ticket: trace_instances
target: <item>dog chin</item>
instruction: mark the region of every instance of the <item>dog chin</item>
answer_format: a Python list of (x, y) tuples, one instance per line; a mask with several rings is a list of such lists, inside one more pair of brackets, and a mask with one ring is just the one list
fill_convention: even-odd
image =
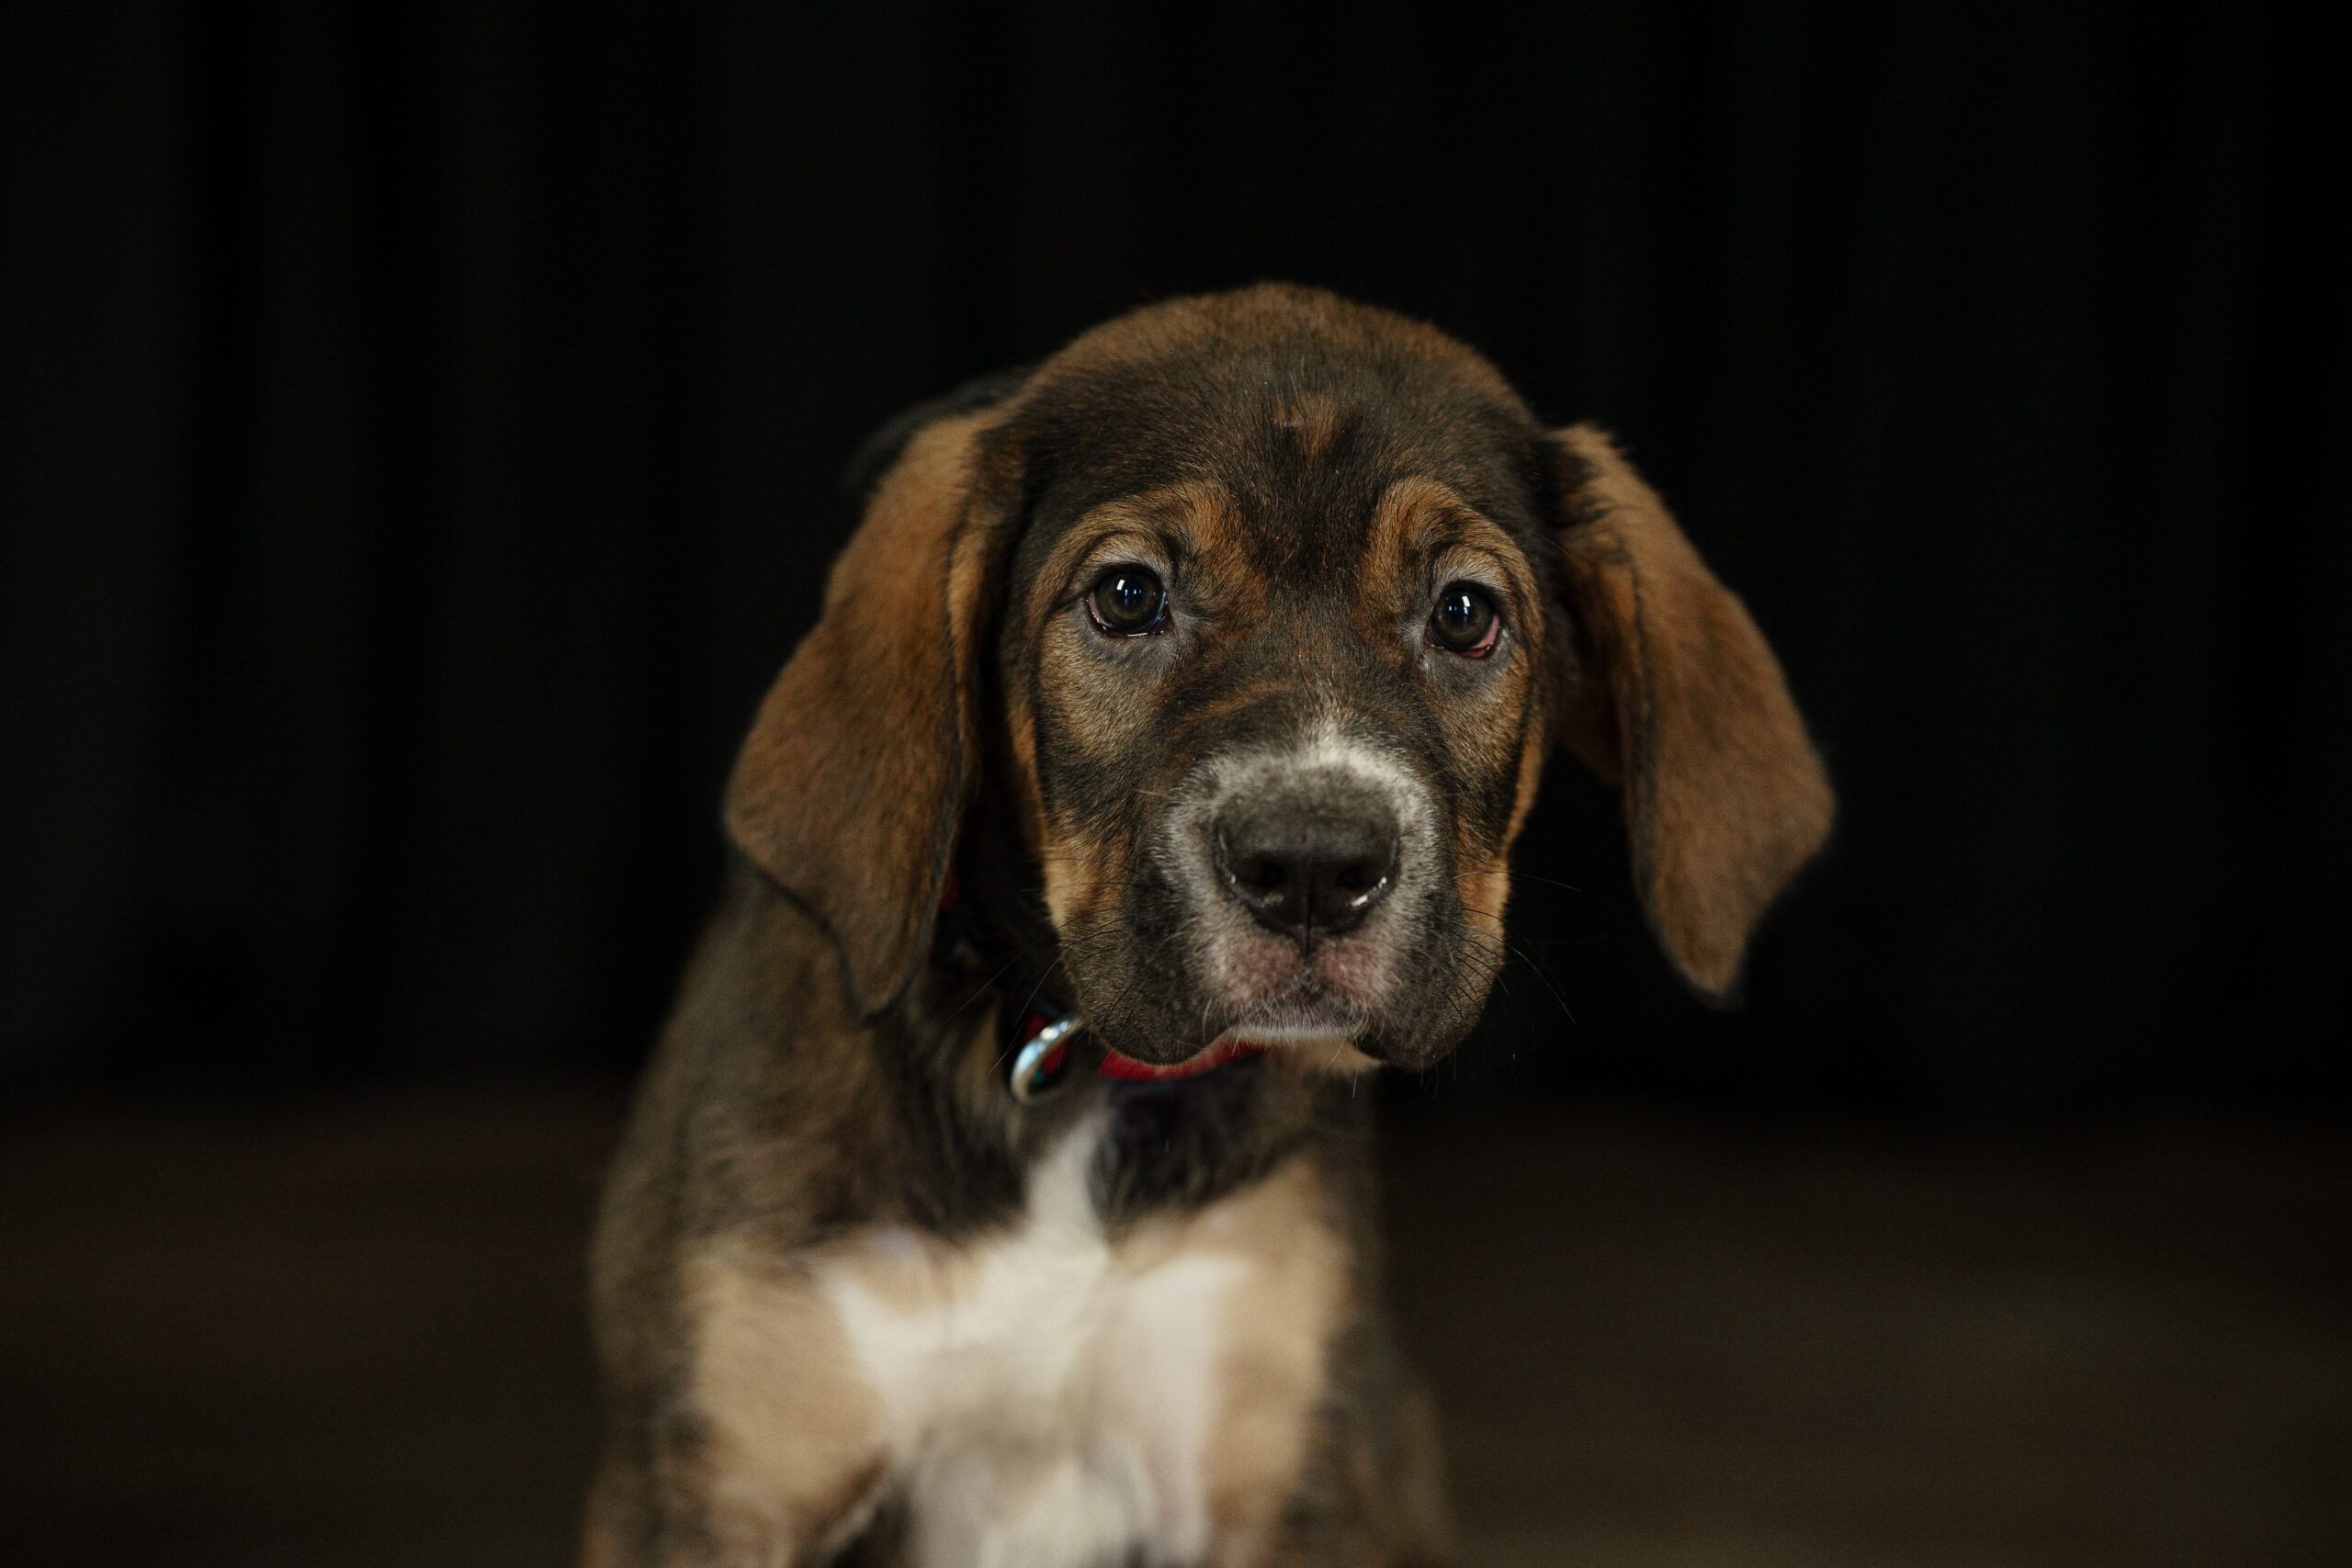
[(1117, 1030), (1105, 1040), (1122, 1055), (1154, 1067), (1180, 1067), (1210, 1056), (1246, 1055), (1261, 1051), (1297, 1061), (1300, 1065), (1352, 1074), (1378, 1065), (1356, 1044), (1375, 1024), (1368, 1013), (1318, 991), (1309, 982), (1277, 1000), (1241, 1006), (1229, 998), (1206, 997), (1187, 1010), (1202, 1025), (1200, 1033), (1180, 1029), (1170, 1036), (1153, 1030), (1120, 1036)]
[(1372, 1065), (1356, 1044), (1373, 1024), (1367, 1011), (1308, 982), (1294, 994), (1270, 1004), (1262, 1002), (1245, 1008), (1213, 1009), (1209, 1014), (1213, 1026), (1221, 1025), (1206, 1049), (1213, 1050), (1244, 1044), (1294, 1055), (1306, 1061), (1339, 1061)]
[(1250, 1045), (1281, 1055), (1311, 1070), (1351, 1077), (1377, 1068), (1381, 1064), (1357, 1048), (1354, 1031), (1340, 1027), (1303, 1024), (1271, 1026), (1256, 1025), (1228, 1029), (1208, 1048), (1212, 1053)]

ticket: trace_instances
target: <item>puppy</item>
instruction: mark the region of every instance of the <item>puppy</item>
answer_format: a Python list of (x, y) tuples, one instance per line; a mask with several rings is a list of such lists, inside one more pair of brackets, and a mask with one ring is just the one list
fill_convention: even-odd
[(1772, 653), (1645, 483), (1595, 429), (1545, 430), (1488, 364), (1430, 327), (1290, 287), (1154, 306), (1085, 334), (1043, 365), (916, 412), (877, 440), (865, 520), (831, 573), (822, 616), (765, 697), (728, 787), (724, 822), (739, 857), (639, 1097), (604, 1202), (594, 1258), (594, 1316), (610, 1427), (585, 1525), (588, 1564), (1407, 1564), (1442, 1561), (1447, 1533), (1430, 1412), (1400, 1359), (1379, 1295), (1363, 1073), (1438, 1062), (1474, 1023), (1501, 961), (1508, 853), (1555, 741), (1623, 791), (1634, 882), (1658, 941), (1694, 989), (1717, 998), (1734, 987), (1750, 928), (1826, 834), (1832, 795)]

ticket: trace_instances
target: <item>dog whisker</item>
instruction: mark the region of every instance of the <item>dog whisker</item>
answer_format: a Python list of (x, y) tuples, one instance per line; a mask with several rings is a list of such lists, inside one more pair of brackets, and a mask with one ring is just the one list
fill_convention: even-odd
[(1576, 1023), (1575, 1014), (1543, 967), (1521, 948), (1512, 945), (1510, 951), (1521, 959), (1536, 976), (1552, 996), (1571, 1025)]

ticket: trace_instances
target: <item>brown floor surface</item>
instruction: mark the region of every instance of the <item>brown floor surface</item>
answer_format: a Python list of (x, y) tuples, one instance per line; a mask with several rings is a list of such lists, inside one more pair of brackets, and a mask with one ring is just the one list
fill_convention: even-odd
[[(2334, 1564), (2352, 1559), (2352, 1139), (2336, 1131), (2163, 1121), (2014, 1135), (1545, 1102), (1508, 1109), (1486, 1100), (1399, 1116), (1386, 1145), (1399, 1314), (1443, 1403), (1467, 1562), (1487, 1567), (1702, 1568)], [(264, 1110), (19, 1111), (0, 1127), (0, 1557), (41, 1564), (556, 1564), (566, 1561), (595, 1421), (578, 1299), (592, 1179), (615, 1131), (615, 1096), (561, 1090), (474, 1091)]]

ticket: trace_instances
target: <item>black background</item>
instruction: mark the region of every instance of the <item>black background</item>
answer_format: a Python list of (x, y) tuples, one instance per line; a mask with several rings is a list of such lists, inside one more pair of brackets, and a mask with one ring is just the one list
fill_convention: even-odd
[(2318, 42), (2256, 8), (1570, 6), (10, 6), (0, 30), (0, 1080), (210, 1090), (632, 1063), (651, 1032), (718, 867), (716, 790), (757, 695), (806, 626), (849, 517), (833, 476), (868, 428), (967, 375), (1039, 356), (1094, 321), (1168, 293), (1288, 276), (1430, 317), (1488, 352), (1547, 414), (1614, 427), (1780, 649), (1845, 803), (1834, 848), (1764, 933), (1744, 1012), (1714, 1016), (1677, 996), (1633, 920), (1609, 799), (1564, 762), (1521, 856), (1519, 947), (1482, 1045), (1453, 1076), (2026, 1111), (2160, 1095), (2326, 1103), (2352, 867), (2352, 453), (2336, 73)]

